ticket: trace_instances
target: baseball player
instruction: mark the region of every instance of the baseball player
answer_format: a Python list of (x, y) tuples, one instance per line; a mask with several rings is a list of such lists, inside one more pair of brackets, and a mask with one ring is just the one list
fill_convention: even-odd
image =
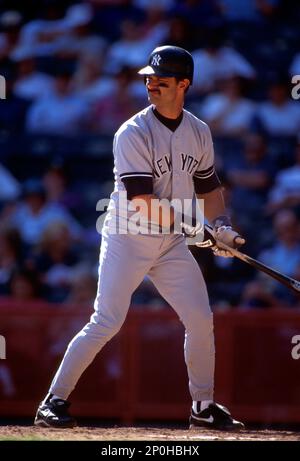
[[(190, 426), (204, 426), (221, 430), (232, 430), (244, 428), (243, 423), (234, 420), (227, 409), (214, 401), (214, 351), (213, 319), (205, 283), (200, 269), (187, 247), (183, 233), (174, 232), (174, 224), (179, 212), (170, 202), (175, 199), (179, 202), (196, 197), (204, 200), (204, 212), (219, 242), (235, 247), (244, 243), (244, 239), (232, 229), (230, 218), (226, 215), (220, 182), (215, 172), (213, 147), (210, 131), (207, 125), (183, 108), (185, 95), (193, 81), (194, 64), (192, 56), (184, 49), (172, 46), (157, 47), (151, 54), (148, 65), (139, 72), (144, 78), (150, 105), (127, 121), (119, 129), (114, 136), (115, 185), (102, 231), (102, 239), (100, 255), (98, 288), (91, 320), (71, 341), (47, 395), (38, 408), (35, 420), (37, 426), (66, 428), (76, 426), (76, 421), (68, 412), (69, 404), (67, 399), (83, 372), (102, 348), (120, 329), (126, 317), (132, 294), (147, 274), (162, 295), (178, 314), (185, 328), (184, 354), (189, 378), (189, 388), (192, 400)], [(137, 213), (140, 218), (140, 226), (138, 233), (131, 220)], [(231, 256), (228, 252), (216, 247), (216, 255)], [(166, 216), (170, 222), (169, 228), (164, 224)], [(166, 199), (161, 205), (157, 199)], [(126, 193), (126, 201), (120, 199)]]

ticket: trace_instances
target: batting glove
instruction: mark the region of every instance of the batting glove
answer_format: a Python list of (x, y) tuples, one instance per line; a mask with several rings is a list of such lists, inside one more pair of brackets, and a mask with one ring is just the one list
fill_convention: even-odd
[[(229, 216), (218, 216), (213, 222), (213, 235), (216, 240), (221, 244), (223, 243), (233, 248), (237, 248), (244, 244), (245, 240), (236, 232), (232, 228), (231, 222)], [(227, 250), (223, 249), (221, 245), (216, 245), (213, 249), (214, 254), (217, 256), (230, 257), (234, 256)]]
[[(245, 239), (232, 229), (232, 227), (223, 225), (217, 228), (214, 228), (213, 233), (214, 237), (220, 244), (224, 243), (232, 248), (237, 248), (245, 243)], [(216, 256), (229, 257), (234, 257), (228, 250), (222, 249), (221, 245), (217, 245), (213, 247), (213, 251)]]

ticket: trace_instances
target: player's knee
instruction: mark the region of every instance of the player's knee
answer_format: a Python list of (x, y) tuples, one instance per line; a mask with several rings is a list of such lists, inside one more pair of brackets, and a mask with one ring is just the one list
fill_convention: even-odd
[(116, 335), (120, 328), (115, 326), (113, 327), (105, 327), (104, 329), (103, 325), (96, 323), (92, 323), (90, 322), (84, 327), (83, 332), (84, 336), (88, 337), (90, 341), (101, 344), (102, 346), (108, 342), (112, 337)]
[(208, 330), (212, 328), (213, 328), (213, 315), (210, 309), (208, 308), (204, 309), (200, 309), (202, 308), (198, 306), (195, 308), (191, 308), (183, 320), (184, 325), (186, 329), (190, 330), (195, 328), (196, 325), (199, 329), (204, 327)]
[(110, 338), (118, 333), (123, 324), (125, 320), (125, 316), (102, 316), (97, 313), (93, 313), (91, 320), (90, 325), (92, 325), (93, 332), (102, 336), (106, 336)]

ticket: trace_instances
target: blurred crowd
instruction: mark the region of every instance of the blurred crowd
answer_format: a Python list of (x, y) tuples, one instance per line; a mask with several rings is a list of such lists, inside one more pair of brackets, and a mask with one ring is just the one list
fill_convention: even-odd
[[(218, 173), (224, 186), (226, 201), (236, 227), (247, 240), (245, 251), (274, 268), (300, 280), (300, 101), (292, 97), (292, 76), (300, 74), (300, 4), (295, 0), (91, 0), (82, 1), (60, 0), (0, 0), (0, 74), (6, 79), (6, 99), (0, 102), (0, 296), (22, 300), (44, 299), (54, 303), (70, 303), (74, 305), (91, 305), (95, 295), (97, 276), (97, 261), (100, 238), (95, 229), (97, 217), (96, 202), (112, 192), (112, 136), (121, 123), (148, 104), (143, 80), (137, 76), (137, 70), (146, 64), (149, 53), (158, 45), (166, 44), (184, 47), (192, 53), (195, 63), (194, 83), (187, 95), (186, 108), (209, 124), (213, 134)], [(300, 307), (300, 300), (287, 289), (235, 259), (217, 258), (211, 251), (192, 247), (192, 251), (203, 270), (214, 309), (239, 306), (245, 308), (281, 306)], [(161, 305), (165, 303), (146, 278), (132, 300), (136, 303)]]

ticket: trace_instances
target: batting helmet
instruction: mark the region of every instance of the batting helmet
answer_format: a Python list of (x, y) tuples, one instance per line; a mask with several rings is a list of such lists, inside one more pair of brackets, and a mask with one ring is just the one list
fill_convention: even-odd
[(154, 49), (150, 55), (148, 65), (137, 72), (141, 75), (155, 75), (163, 77), (176, 77), (189, 79), (191, 85), (193, 81), (194, 64), (192, 55), (184, 49), (176, 46), (162, 46)]

